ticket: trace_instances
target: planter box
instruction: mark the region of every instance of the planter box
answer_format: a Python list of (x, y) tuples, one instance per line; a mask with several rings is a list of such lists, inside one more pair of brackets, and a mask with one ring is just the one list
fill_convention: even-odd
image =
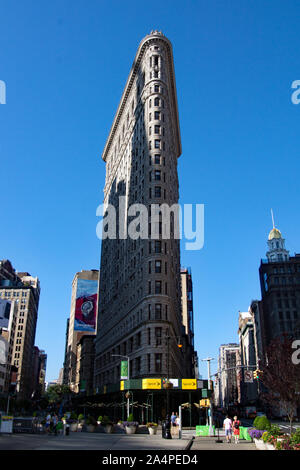
[(126, 431), (126, 434), (135, 434), (136, 432), (137, 427), (135, 426), (127, 426), (125, 427)]
[(172, 389), (173, 387), (173, 383), (164, 383), (163, 386), (164, 389)]
[(149, 434), (152, 435), (156, 435), (157, 433), (157, 426), (153, 427), (148, 427)]
[(87, 425), (87, 431), (90, 432), (94, 432), (95, 430), (95, 426), (93, 425)]
[(267, 450), (266, 446), (262, 439), (255, 439), (254, 437), (254, 442), (258, 450)]
[(113, 426), (112, 424), (108, 424), (104, 426), (105, 432), (106, 433), (111, 434), (113, 431)]

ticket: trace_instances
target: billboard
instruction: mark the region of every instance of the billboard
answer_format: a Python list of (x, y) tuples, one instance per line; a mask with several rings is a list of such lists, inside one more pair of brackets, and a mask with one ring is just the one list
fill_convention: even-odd
[(9, 321), (11, 306), (11, 302), (10, 302), (6, 300), (0, 299), (0, 328), (3, 328), (8, 329)]
[(76, 300), (75, 305), (75, 309), (74, 330), (79, 331), (84, 331), (91, 332), (95, 333), (96, 327), (97, 298), (98, 286), (98, 281), (92, 280), (78, 279), (77, 284)]

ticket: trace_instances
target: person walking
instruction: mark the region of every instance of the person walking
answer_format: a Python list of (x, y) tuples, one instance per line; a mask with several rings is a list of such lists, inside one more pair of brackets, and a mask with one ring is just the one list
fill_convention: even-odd
[(45, 427), (46, 429), (46, 433), (50, 434), (48, 433), (50, 432), (51, 418), (51, 414), (49, 413), (46, 418), (46, 423)]
[(240, 424), (241, 424), (237, 417), (238, 416), (234, 416), (233, 427), (233, 432), (235, 440), (235, 444), (237, 444), (239, 442), (240, 430)]
[(227, 415), (223, 423), (223, 427), (225, 430), (225, 434), (227, 442), (228, 443), (232, 442), (231, 441), (232, 433), (232, 421), (229, 417), (229, 415)]
[(56, 414), (54, 414), (52, 418), (53, 426), (53, 430), (55, 435), (57, 435), (57, 428), (58, 418)]
[(171, 417), (171, 428), (172, 432), (175, 432), (176, 428), (176, 416), (174, 411), (173, 410)]
[(176, 417), (175, 421), (176, 425), (175, 423), (176, 427), (176, 433), (179, 434), (180, 423), (180, 419), (178, 414), (176, 411)]

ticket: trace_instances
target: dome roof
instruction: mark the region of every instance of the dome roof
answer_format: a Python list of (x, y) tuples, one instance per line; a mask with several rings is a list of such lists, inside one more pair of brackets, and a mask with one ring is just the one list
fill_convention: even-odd
[(275, 238), (276, 239), (282, 238), (281, 232), (277, 229), (275, 227), (270, 231), (268, 239), (271, 240)]

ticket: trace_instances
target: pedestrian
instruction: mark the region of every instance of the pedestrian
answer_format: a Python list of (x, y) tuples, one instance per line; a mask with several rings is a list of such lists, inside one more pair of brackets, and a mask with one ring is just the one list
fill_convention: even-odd
[(227, 415), (223, 423), (223, 426), (225, 430), (225, 434), (227, 442), (228, 443), (232, 442), (231, 441), (232, 433), (232, 421), (229, 417), (229, 415)]
[(176, 429), (176, 415), (174, 411), (173, 410), (171, 417), (171, 425), (172, 431), (175, 431)]
[(46, 426), (46, 432), (48, 433), (50, 432), (51, 418), (51, 414), (49, 413), (46, 418), (46, 423), (45, 428)]
[(236, 445), (239, 441), (240, 431), (240, 424), (241, 424), (237, 417), (238, 416), (234, 416), (233, 427), (233, 431)]
[(176, 411), (176, 417), (175, 421), (176, 425), (176, 432), (179, 433), (180, 421), (180, 419), (178, 414)]
[(58, 418), (56, 414), (55, 413), (52, 419), (53, 425), (53, 430), (56, 436), (57, 434), (57, 428)]

